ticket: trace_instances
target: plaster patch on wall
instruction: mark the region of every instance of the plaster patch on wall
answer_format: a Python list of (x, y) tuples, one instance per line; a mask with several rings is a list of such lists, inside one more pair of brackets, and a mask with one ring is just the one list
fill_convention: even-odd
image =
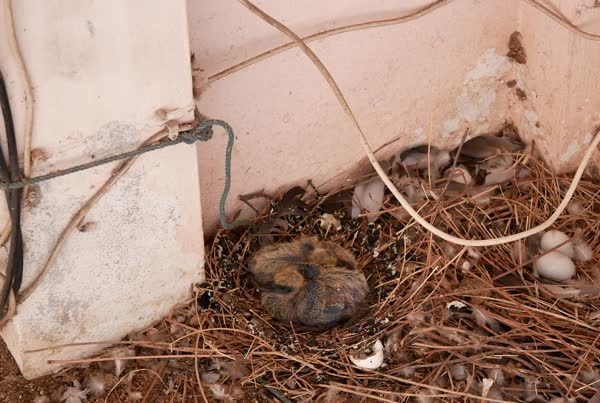
[(480, 133), (489, 129), (489, 123), (486, 121), (489, 116), (492, 106), (497, 98), (497, 81), (500, 77), (511, 69), (511, 63), (508, 57), (496, 53), (496, 48), (488, 48), (477, 61), (476, 65), (466, 73), (464, 80), (465, 85), (460, 95), (455, 100), (457, 116), (445, 120), (443, 126), (442, 137), (447, 137), (458, 129), (462, 120), (473, 127), (474, 133)]
[(495, 87), (488, 86), (477, 88), (474, 93), (470, 93), (465, 89), (461, 95), (456, 100), (456, 106), (459, 118), (464, 118), (467, 122), (472, 123), (481, 117), (485, 117), (489, 114), (491, 106), (496, 99), (496, 91)]
[(489, 131), (490, 127), (489, 122), (488, 124), (487, 122), (480, 125), (474, 129), (474, 134), (477, 135), (484, 133)]
[(458, 129), (459, 125), (459, 121), (458, 117), (453, 119), (449, 119), (445, 120), (443, 125), (444, 129), (442, 134), (443, 136), (447, 136), (454, 131)]
[(539, 116), (537, 112), (529, 110), (525, 110), (524, 114), (529, 124), (533, 129), (537, 129), (536, 124), (539, 120)]
[(414, 130), (415, 136), (415, 140), (422, 141), (420, 140), (425, 140), (426, 135), (425, 134), (425, 130), (422, 128), (418, 128)]
[(560, 155), (559, 160), (561, 162), (567, 162), (580, 151), (580, 144), (579, 144), (575, 141), (571, 141), (568, 146), (566, 150)]
[(559, 161), (563, 163), (567, 163), (571, 161), (573, 157), (574, 157), (579, 153), (586, 147), (589, 145), (592, 140), (592, 134), (588, 132), (584, 136), (582, 142), (575, 141), (580, 136), (568, 136), (571, 140), (567, 147), (565, 152), (561, 153), (560, 158), (559, 156)]
[(466, 74), (464, 81), (464, 85), (472, 81), (484, 78), (497, 77), (506, 72), (510, 69), (511, 65), (509, 57), (497, 54), (495, 48), (488, 48), (485, 52), (479, 59), (476, 66)]

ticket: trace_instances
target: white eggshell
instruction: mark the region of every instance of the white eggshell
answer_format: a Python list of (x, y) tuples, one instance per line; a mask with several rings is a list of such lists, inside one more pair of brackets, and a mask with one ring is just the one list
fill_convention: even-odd
[[(543, 236), (541, 240), (541, 246), (542, 250), (547, 251), (570, 239), (566, 234), (560, 231), (556, 230), (551, 230), (546, 232)], [(555, 250), (569, 257), (569, 258), (573, 258), (574, 254), (573, 246), (570, 241), (559, 248)]]
[(382, 365), (384, 357), (383, 349), (383, 345), (381, 341), (377, 340), (374, 345), (373, 350), (374, 353), (370, 356), (364, 359), (360, 359), (356, 358), (352, 355), (349, 357), (353, 364), (360, 368), (367, 369), (377, 369)]
[(559, 252), (554, 251), (546, 254), (537, 259), (534, 263), (534, 269), (537, 274), (547, 279), (559, 282), (571, 279), (575, 274), (576, 269), (574, 264), (569, 257)]

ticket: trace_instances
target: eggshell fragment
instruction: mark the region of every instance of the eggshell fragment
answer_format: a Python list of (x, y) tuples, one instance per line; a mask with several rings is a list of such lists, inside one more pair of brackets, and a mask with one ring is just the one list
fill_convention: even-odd
[[(551, 230), (546, 232), (543, 236), (541, 240), (541, 246), (542, 250), (546, 251), (554, 248), (560, 244), (570, 239), (565, 233), (557, 230)], [(557, 252), (559, 252), (569, 257), (569, 258), (573, 258), (574, 254), (573, 246), (571, 242), (569, 242), (554, 250)]]
[(367, 369), (377, 369), (382, 365), (384, 357), (383, 350), (383, 345), (380, 340), (377, 340), (374, 345), (373, 350), (374, 353), (370, 356), (363, 359), (355, 358), (352, 354), (349, 358), (353, 364), (360, 368)]
[(451, 181), (456, 183), (468, 185), (472, 184), (472, 177), (468, 170), (462, 166), (458, 166), (453, 169), (449, 169), (446, 173), (446, 176), (450, 178)]
[(534, 269), (537, 274), (547, 279), (559, 282), (568, 280), (575, 275), (575, 266), (569, 257), (559, 252), (554, 251), (546, 254), (537, 259), (534, 263)]

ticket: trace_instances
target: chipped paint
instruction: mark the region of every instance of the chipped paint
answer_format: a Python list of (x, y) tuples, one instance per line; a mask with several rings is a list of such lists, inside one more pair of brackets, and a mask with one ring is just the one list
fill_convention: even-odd
[(559, 160), (562, 162), (567, 162), (580, 151), (580, 144), (574, 141), (571, 141), (568, 146), (566, 150), (560, 155)]
[(444, 121), (443, 126), (444, 131), (443, 129), (442, 135), (445, 136), (449, 135), (449, 134), (458, 129), (459, 125), (459, 121), (458, 117), (453, 119), (448, 119)]
[(497, 81), (511, 68), (511, 62), (507, 57), (496, 53), (496, 48), (490, 48), (485, 50), (471, 69), (467, 71), (463, 81), (464, 85), (461, 93), (455, 98), (456, 115), (449, 117), (444, 121), (441, 136), (447, 138), (461, 127), (461, 123), (466, 123), (472, 128), (474, 133), (479, 134), (490, 128), (488, 120), (492, 108), (498, 97)]

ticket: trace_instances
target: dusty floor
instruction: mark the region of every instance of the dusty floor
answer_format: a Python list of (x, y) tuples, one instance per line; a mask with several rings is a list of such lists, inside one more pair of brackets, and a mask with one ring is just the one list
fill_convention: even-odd
[[(83, 383), (93, 375), (99, 373), (107, 374), (96, 363), (86, 368), (74, 368), (58, 374), (29, 381), (22, 377), (15, 362), (3, 341), (0, 339), (0, 403), (16, 403), (20, 402), (33, 403), (52, 403), (57, 402), (78, 403), (77, 400), (65, 400), (67, 389), (73, 386), (73, 381)], [(142, 401), (149, 402), (182, 402), (176, 399), (177, 392), (176, 388), (172, 388), (169, 394), (167, 389), (158, 388), (152, 391), (148, 391), (153, 380), (150, 374), (142, 372), (137, 372), (131, 382), (121, 382), (122, 387), (117, 387), (110, 393), (109, 384), (112, 388), (115, 379), (111, 376), (113, 382), (107, 382), (106, 391), (95, 396), (87, 392), (84, 402), (89, 403), (94, 403), (107, 402), (105, 403)]]

